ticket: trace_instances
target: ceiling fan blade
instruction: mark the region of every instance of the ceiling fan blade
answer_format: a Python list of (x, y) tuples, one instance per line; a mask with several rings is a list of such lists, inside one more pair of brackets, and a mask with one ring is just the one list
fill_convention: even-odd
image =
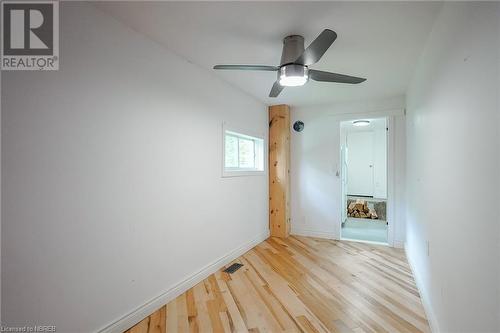
[(273, 86), (269, 94), (269, 97), (277, 97), (284, 88), (284, 86), (282, 86), (276, 81), (273, 85)]
[(338, 35), (333, 31), (328, 29), (324, 29), (320, 34), (304, 51), (300, 57), (294, 62), (296, 63), (306, 65), (310, 65), (318, 62), (323, 55), (336, 39)]
[(364, 78), (357, 77), (340, 74), (322, 71), (314, 70), (309, 70), (309, 76), (312, 80), (324, 82), (335, 82), (339, 83), (358, 84), (367, 80)]
[(246, 70), (265, 71), (276, 71), (280, 68), (276, 66), (256, 65), (215, 65), (212, 69), (219, 70)]

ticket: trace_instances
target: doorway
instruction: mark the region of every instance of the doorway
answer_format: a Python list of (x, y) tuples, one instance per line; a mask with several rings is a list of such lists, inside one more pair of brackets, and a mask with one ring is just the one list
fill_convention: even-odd
[(342, 213), (341, 218), (341, 239), (388, 244), (387, 193), (388, 185), (387, 176), (388, 164), (387, 143), (388, 120), (384, 118), (375, 118), (371, 119), (359, 119), (340, 122), (341, 144), (340, 150), (341, 154)]

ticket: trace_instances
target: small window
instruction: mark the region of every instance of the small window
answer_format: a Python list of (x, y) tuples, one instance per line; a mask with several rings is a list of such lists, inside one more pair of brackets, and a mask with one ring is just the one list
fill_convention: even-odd
[(262, 174), (264, 170), (264, 139), (248, 135), (225, 129), (224, 130), (224, 149), (223, 172), (223, 176), (255, 175), (254, 174)]

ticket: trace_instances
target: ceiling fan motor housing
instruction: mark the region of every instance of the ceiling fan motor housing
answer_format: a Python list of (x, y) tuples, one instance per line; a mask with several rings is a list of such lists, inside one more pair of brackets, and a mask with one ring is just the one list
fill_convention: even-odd
[(297, 59), (303, 54), (304, 50), (304, 38), (299, 35), (292, 35), (284, 38), (283, 43), (283, 47), (281, 61), (280, 66), (288, 64), (294, 64)]
[[(277, 80), (282, 85), (289, 85), (293, 86), (298, 85), (302, 85), (309, 80), (309, 71), (307, 66), (296, 62), (299, 57), (304, 53), (304, 38), (299, 35), (291, 35), (284, 38), (283, 43), (283, 47), (281, 61), (279, 70), (277, 72)], [(284, 83), (283, 78), (301, 78), (301, 82)]]

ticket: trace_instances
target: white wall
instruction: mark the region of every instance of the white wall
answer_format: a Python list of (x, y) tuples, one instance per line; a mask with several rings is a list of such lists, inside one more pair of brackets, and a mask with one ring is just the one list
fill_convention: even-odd
[(384, 128), (378, 129), (373, 132), (374, 138), (373, 164), (374, 184), (374, 191), (373, 195), (375, 198), (386, 199), (387, 197), (387, 130)]
[[(2, 208), (2, 191), (0, 190), (0, 324), (2, 321), (3, 323), (1, 314), (2, 304), (2, 291), (1, 293), (2, 287), (2, 269), (1, 271), (2, 263), (2, 241), (1, 243), (2, 235), (1, 229), (2, 221), (2, 215), (3, 217)], [(0, 71), (0, 155), (1, 157), (2, 145), (1, 125), (2, 105), (1, 101), (2, 81), (2, 71)], [(0, 189), (4, 188), (2, 186), (2, 171), (1, 162), (0, 165)]]
[(446, 3), (436, 23), (407, 94), (407, 188), (408, 192), (407, 223), (407, 253), (415, 273), (431, 324), (436, 332), (500, 332), (499, 318), (500, 286), (499, 216), (496, 212), (500, 198), (498, 189), (500, 144), (499, 129), (499, 36), (500, 8), (498, 3)]
[[(405, 102), (403, 97), (338, 104), (334, 105), (302, 108), (292, 108), (290, 121), (303, 120), (306, 128), (300, 133), (291, 130), (291, 219), (292, 233), (335, 238), (340, 237), (341, 199), (341, 179), (335, 173), (340, 170), (340, 122), (361, 117), (374, 118), (393, 115), (396, 121), (394, 125), (395, 145), (395, 162), (397, 171), (404, 163), (405, 155), (400, 143), (404, 141), (404, 121), (403, 110)], [(396, 196), (394, 202), (394, 233), (393, 238), (395, 246), (401, 246), (404, 240), (404, 196)], [(404, 195), (404, 180), (396, 173), (395, 195)]]
[(399, 247), (403, 247), (406, 239), (406, 204), (407, 200), (406, 167), (406, 116), (393, 117), (393, 124), (388, 124), (389, 129), (394, 131), (394, 145), (391, 152), (395, 158), (395, 162), (394, 165), (387, 165), (388, 169), (388, 174), (394, 173), (394, 181), (392, 190), (394, 194), (394, 202), (395, 203), (388, 202), (388, 209), (394, 203), (394, 221), (398, 222), (394, 224), (394, 238), (395, 246)]
[(222, 121), (245, 127), (255, 132), (267, 133), (267, 111), (264, 105), (127, 28), (88, 4), (63, 2), (61, 6), (61, 69), (56, 72), (2, 72), (2, 325), (57, 325), (57, 332), (88, 332), (98, 330), (167, 290), (216, 260), (266, 234), (268, 229), (267, 202), (267, 176), (221, 178)]

